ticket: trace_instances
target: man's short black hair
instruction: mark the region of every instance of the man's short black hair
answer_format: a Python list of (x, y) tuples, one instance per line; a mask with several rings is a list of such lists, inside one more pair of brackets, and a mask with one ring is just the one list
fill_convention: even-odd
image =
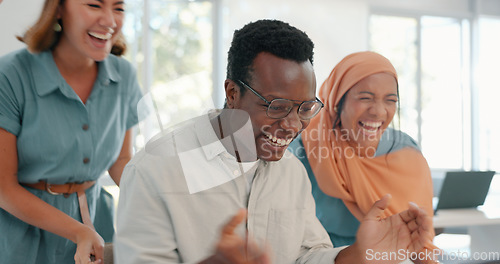
[[(249, 23), (239, 30), (234, 31), (232, 43), (228, 53), (227, 78), (234, 81), (241, 80), (250, 84), (250, 67), (257, 55), (262, 52), (268, 52), (280, 58), (291, 60), (301, 63), (308, 60), (313, 64), (313, 52), (314, 44), (306, 33), (284, 22), (277, 20), (260, 20)], [(241, 89), (242, 96), (246, 89)]]

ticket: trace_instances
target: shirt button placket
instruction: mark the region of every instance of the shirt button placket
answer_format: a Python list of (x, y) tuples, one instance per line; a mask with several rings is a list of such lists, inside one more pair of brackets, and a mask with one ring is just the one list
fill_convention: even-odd
[[(89, 125), (87, 124), (83, 124), (82, 126), (82, 130), (84, 131), (88, 131), (89, 127)], [(90, 161), (91, 160), (87, 157), (86, 156), (83, 160), (84, 165), (85, 164), (88, 164)]]
[[(89, 138), (91, 135), (88, 133), (90, 133), (89, 128), (89, 124), (87, 119), (86, 121), (84, 121), (81, 127), (85, 134), (84, 138)], [(82, 161), (84, 165), (88, 165), (90, 162), (90, 157), (88, 153), (88, 151), (84, 151), (84, 153), (86, 152), (87, 154), (84, 154), (84, 157)], [(84, 170), (88, 172), (88, 169), (84, 169)], [(86, 139), (85, 141), (87, 141)]]

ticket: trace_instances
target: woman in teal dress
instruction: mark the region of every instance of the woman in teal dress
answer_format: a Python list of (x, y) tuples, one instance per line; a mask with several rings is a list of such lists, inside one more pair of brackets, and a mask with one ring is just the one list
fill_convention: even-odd
[(13, 52), (0, 58), (0, 263), (42, 264), (55, 263), (88, 263), (95, 257), (95, 263), (102, 262), (104, 240), (110, 240), (113, 234), (111, 212), (105, 208), (113, 204), (101, 198), (108, 197), (96, 181), (106, 170), (118, 185), (123, 168), (132, 156), (132, 128), (138, 122), (137, 106), (141, 93), (133, 67), (120, 56), (126, 50), (121, 31), (124, 15), (124, 2), (116, 0), (46, 0), (40, 18), (21, 38), (28, 48)]

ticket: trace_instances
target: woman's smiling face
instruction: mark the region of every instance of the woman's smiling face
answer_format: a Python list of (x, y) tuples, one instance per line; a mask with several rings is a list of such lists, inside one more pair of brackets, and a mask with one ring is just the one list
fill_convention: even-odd
[(340, 127), (344, 135), (346, 135), (351, 146), (364, 149), (371, 148), (376, 149), (381, 136), (392, 120), (397, 109), (398, 91), (396, 79), (391, 75), (387, 73), (376, 73), (363, 79), (353, 86), (345, 95), (340, 115)]
[(109, 54), (113, 45), (121, 30), (123, 24), (125, 3), (120, 0), (66, 0), (59, 8), (58, 18), (62, 20), (62, 36), (57, 46), (64, 46), (67, 51), (71, 52), (96, 61), (104, 60)]

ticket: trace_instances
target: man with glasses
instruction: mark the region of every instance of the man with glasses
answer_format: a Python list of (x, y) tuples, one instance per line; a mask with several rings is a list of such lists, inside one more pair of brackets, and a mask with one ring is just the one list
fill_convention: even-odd
[[(361, 225), (357, 242), (350, 247), (333, 248), (328, 235), (316, 217), (309, 179), (303, 165), (285, 148), (308, 124), (324, 105), (315, 95), (316, 82), (313, 67), (313, 43), (305, 33), (283, 22), (274, 20), (258, 20), (236, 31), (228, 55), (227, 78), (224, 84), (226, 97), (225, 109), (196, 118), (156, 140), (151, 141), (127, 166), (122, 177), (115, 243), (115, 256), (120, 264), (139, 263), (365, 263), (370, 256), (374, 261), (384, 253), (418, 252), (429, 241), (430, 221), (423, 210), (413, 205), (406, 211), (386, 219), (380, 219), (380, 214), (390, 201), (388, 196), (376, 203)], [(403, 260), (399, 258), (388, 261), (395, 263)]]

